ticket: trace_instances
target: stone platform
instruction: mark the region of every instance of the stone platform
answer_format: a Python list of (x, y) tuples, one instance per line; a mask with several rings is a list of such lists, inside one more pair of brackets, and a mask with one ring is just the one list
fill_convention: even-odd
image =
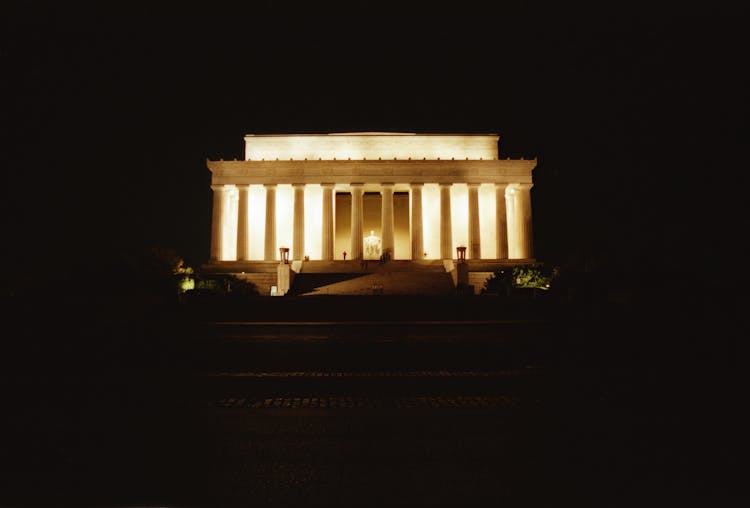
[[(332, 295), (447, 295), (454, 294), (459, 281), (454, 260), (400, 260), (380, 261), (340, 260), (328, 261), (290, 261), (292, 280), (287, 294), (301, 296)], [(202, 265), (202, 273), (231, 275), (255, 284), (262, 295), (270, 295), (270, 286), (279, 284), (278, 271), (279, 263), (274, 261), (229, 261)], [(522, 264), (533, 264), (535, 259), (517, 260), (465, 260), (468, 276), (465, 283), (472, 287), (475, 294), (480, 293), (486, 279), (496, 270)]]

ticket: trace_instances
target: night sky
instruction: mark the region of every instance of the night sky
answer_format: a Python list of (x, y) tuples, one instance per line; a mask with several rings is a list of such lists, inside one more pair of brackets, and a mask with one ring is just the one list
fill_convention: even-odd
[(536, 11), (502, 7), (497, 15), (476, 6), (460, 10), (388, 8), (370, 2), (367, 7), (300, 12), (285, 4), (275, 10), (255, 3), (244, 10), (139, 9), (125, 5), (116, 13), (111, 7), (30, 6), (26, 3), (2, 8), (3, 163), (5, 235), (3, 261), (27, 274), (153, 245), (173, 248), (193, 266), (208, 261), (212, 193), (205, 158), (242, 158), (245, 133), (311, 133), (371, 131), (498, 133), (501, 157), (539, 157), (532, 194), (537, 259), (558, 264), (588, 258), (623, 268), (645, 261), (687, 270), (698, 264), (735, 262), (744, 257), (747, 163), (740, 145), (748, 140), (745, 13), (708, 5), (696, 10), (572, 10), (568, 7)]

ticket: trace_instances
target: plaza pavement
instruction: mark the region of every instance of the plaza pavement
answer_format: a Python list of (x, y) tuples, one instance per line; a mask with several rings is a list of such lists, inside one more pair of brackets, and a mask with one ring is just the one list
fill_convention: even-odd
[[(278, 311), (252, 313), (249, 326), (230, 313), (194, 315), (171, 311), (142, 320), (92, 323), (67, 313), (58, 320), (32, 320), (19, 313), (3, 362), (2, 477), (0, 506), (549, 506), (594, 506), (733, 505), (740, 497), (733, 460), (736, 428), (731, 352), (738, 331), (721, 314), (648, 322), (629, 310), (602, 317), (598, 308), (538, 318), (522, 313), (512, 320), (501, 311), (482, 321), (454, 299), (441, 308), (440, 320), (407, 322), (395, 312), (393, 322), (368, 323), (369, 310), (359, 313), (359, 323), (304, 322), (305, 308), (298, 307), (297, 321)], [(642, 331), (646, 325), (663, 340), (654, 342)]]

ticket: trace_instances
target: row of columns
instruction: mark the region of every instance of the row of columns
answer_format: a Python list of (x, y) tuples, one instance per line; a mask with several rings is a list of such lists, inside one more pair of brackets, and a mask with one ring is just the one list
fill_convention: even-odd
[[(517, 218), (522, 258), (532, 258), (532, 224), (530, 194), (531, 184), (515, 184), (510, 190), (521, 194), (513, 201), (520, 207), (514, 211)], [(350, 259), (357, 260), (363, 258), (363, 183), (351, 183), (351, 240)], [(410, 187), (411, 197), (411, 259), (423, 259), (422, 183), (411, 183)], [(440, 249), (441, 259), (453, 259), (450, 183), (440, 183)], [(333, 260), (334, 254), (333, 183), (323, 183), (322, 230), (322, 260)], [(264, 259), (268, 261), (276, 260), (276, 184), (265, 184), (266, 195), (265, 220)], [(381, 188), (382, 203), (381, 207), (382, 251), (394, 254), (394, 242), (393, 183), (382, 183)], [(468, 228), (469, 258), (481, 259), (478, 184), (471, 182), (468, 186), (469, 223)], [(506, 184), (496, 184), (496, 258), (508, 259), (508, 237), (506, 203)], [(302, 259), (305, 250), (304, 239), (304, 184), (293, 184), (294, 193), (292, 259)], [(248, 217), (249, 185), (239, 186), (238, 201), (237, 260), (249, 260)], [(223, 186), (211, 186), (214, 192), (212, 217), (211, 260), (220, 260), (222, 240), (221, 226), (224, 219)]]

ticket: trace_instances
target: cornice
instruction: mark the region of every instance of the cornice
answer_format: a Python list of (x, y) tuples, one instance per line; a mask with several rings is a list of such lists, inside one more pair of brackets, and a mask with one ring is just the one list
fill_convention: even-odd
[(212, 183), (217, 185), (226, 184), (261, 184), (274, 183), (283, 184), (302, 183), (306, 184), (328, 182), (338, 184), (346, 184), (353, 182), (375, 183), (392, 182), (397, 184), (410, 183), (478, 183), (531, 182), (531, 174), (537, 163), (536, 159), (499, 159), (497, 160), (351, 160), (342, 161), (320, 160), (261, 161), (207, 161), (208, 168), (212, 173)]

